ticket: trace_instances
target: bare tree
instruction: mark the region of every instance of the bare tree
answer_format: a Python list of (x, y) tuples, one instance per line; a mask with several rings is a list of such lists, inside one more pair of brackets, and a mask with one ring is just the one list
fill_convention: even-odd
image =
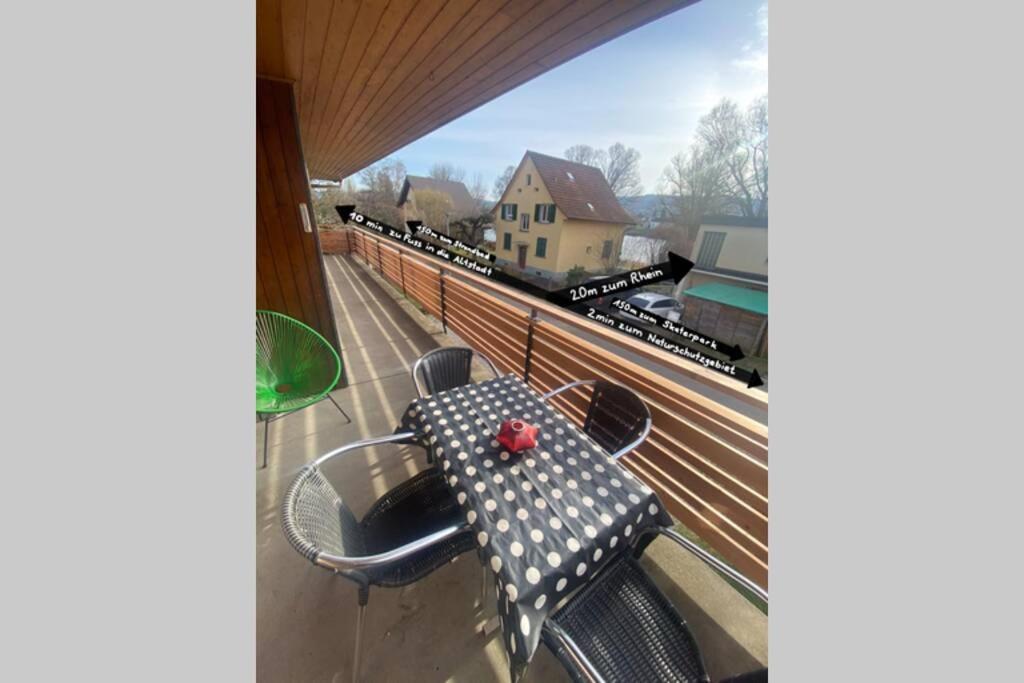
[(343, 183), (342, 187), (314, 188), (311, 191), (313, 207), (317, 225), (322, 228), (334, 225), (340, 226), (343, 222), (334, 207), (340, 205), (355, 204), (357, 196), (351, 184), (346, 187)]
[(399, 160), (387, 159), (360, 171), (359, 176), (362, 187), (358, 194), (356, 204), (369, 215), (396, 227), (401, 225), (401, 213), (397, 207), (398, 198), (406, 173), (405, 165)]
[(473, 177), (472, 184), (468, 187), (468, 191), (474, 202), (479, 213), (482, 213), (489, 208), (490, 203), (487, 196), (487, 188), (482, 173), (476, 172)]
[(731, 203), (742, 215), (750, 217), (767, 217), (768, 181), (768, 121), (767, 96), (762, 96), (753, 102), (744, 114), (732, 100), (724, 99), (699, 121), (697, 137), (710, 153), (720, 160), (726, 171), (726, 193)]
[(484, 241), (484, 236), (487, 229), (491, 225), (492, 217), (489, 213), (482, 213), (477, 215), (461, 218), (451, 222), (449, 230), (449, 235), (473, 246), (480, 246)]
[(417, 190), (415, 194), (415, 204), (419, 217), (427, 226), (444, 233), (448, 233), (449, 221), (454, 210), (449, 194), (430, 190)]
[(658, 235), (669, 239), (670, 247), (679, 254), (688, 254), (699, 228), (704, 215), (721, 211), (727, 186), (726, 169), (720, 158), (698, 141), (689, 150), (678, 154), (671, 159), (662, 176), (663, 188), (666, 194), (670, 196), (663, 207), (680, 235)]
[(575, 145), (565, 150), (565, 157), (570, 161), (596, 167), (602, 172), (616, 196), (635, 196), (640, 194), (643, 188), (640, 182), (639, 169), (640, 152), (634, 148), (628, 148), (618, 142), (609, 147), (607, 151), (593, 148), (588, 145)]
[(620, 143), (616, 143), (607, 150), (606, 163), (602, 170), (616, 197), (635, 196), (641, 194), (643, 188), (640, 181), (639, 170), (640, 152), (633, 148), (627, 148)]
[(510, 165), (506, 167), (505, 171), (496, 178), (493, 187), (493, 192), (494, 200), (498, 202), (515, 174), (516, 166)]
[(570, 161), (598, 168), (603, 170), (606, 163), (607, 155), (603, 150), (596, 150), (588, 145), (579, 144), (572, 146), (565, 150), (565, 158)]
[(429, 171), (429, 176), (434, 179), (444, 181), (464, 182), (465, 176), (465, 170), (447, 162), (437, 162), (432, 165)]

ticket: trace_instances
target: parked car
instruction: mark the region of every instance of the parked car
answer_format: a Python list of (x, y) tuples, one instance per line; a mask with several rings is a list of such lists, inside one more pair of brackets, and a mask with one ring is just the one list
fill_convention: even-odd
[[(640, 309), (676, 322), (680, 320), (684, 304), (669, 296), (648, 292), (642, 292), (625, 299), (628, 303)], [(635, 316), (623, 311), (620, 313), (624, 318), (639, 321)]]

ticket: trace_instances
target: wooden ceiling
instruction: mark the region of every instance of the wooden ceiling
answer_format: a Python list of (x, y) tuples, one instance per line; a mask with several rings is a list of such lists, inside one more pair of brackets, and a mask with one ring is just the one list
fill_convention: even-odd
[(306, 162), (311, 178), (338, 179), (348, 176), (469, 111), (572, 58), (644, 24), (690, 4), (697, 0), (363, 0), (257, 0), (257, 75), (293, 81)]

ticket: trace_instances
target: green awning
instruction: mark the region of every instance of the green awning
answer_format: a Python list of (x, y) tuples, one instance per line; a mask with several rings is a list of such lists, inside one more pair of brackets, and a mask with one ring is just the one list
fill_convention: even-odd
[(706, 283), (684, 291), (684, 295), (697, 297), (760, 314), (767, 315), (768, 309), (768, 300), (766, 291), (755, 290), (721, 283)]

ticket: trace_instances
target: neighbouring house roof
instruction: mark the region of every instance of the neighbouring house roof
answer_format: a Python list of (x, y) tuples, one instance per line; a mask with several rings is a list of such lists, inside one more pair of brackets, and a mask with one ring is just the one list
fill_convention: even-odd
[(622, 207), (601, 171), (597, 168), (527, 150), (524, 159), (531, 158), (544, 184), (557, 207), (567, 218), (621, 224), (636, 224), (640, 222)]
[(764, 315), (768, 314), (768, 305), (767, 292), (739, 287), (722, 283), (706, 283), (684, 291), (684, 295), (700, 298)]
[(749, 217), (729, 215), (706, 215), (702, 217), (701, 224), (706, 225), (766, 228), (768, 227), (768, 221), (767, 217)]
[(463, 183), (456, 181), (445, 181), (427, 177), (406, 176), (397, 205), (401, 207), (408, 199), (408, 195), (410, 191), (428, 190), (445, 194), (449, 196), (452, 202), (454, 214), (460, 217), (472, 216), (479, 212), (476, 203)]

